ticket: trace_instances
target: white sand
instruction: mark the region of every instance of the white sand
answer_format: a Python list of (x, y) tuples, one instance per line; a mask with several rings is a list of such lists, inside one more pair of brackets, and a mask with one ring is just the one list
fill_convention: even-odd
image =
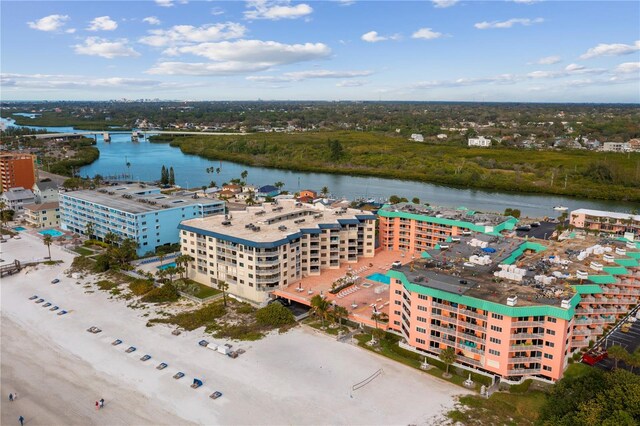
[[(198, 346), (197, 342), (203, 337), (214, 341), (200, 330), (173, 337), (169, 326), (145, 327), (144, 311), (127, 308), (125, 301), (112, 299), (104, 292), (86, 293), (86, 288), (63, 276), (62, 271), (70, 266), (72, 256), (52, 245), (52, 258), (66, 260), (61, 267), (42, 266), (29, 272), (3, 278), (0, 286), (2, 315), (2, 424), (10, 424), (23, 414), (29, 426), (39, 424), (215, 424), (430, 424), (435, 416), (453, 407), (454, 395), (465, 393), (460, 388), (359, 348), (299, 327), (283, 335), (274, 334), (258, 342), (231, 343), (248, 351), (235, 360)], [(2, 244), (2, 249), (20, 259), (36, 257), (47, 248), (32, 237)], [(27, 298), (35, 294), (70, 312), (64, 316), (59, 316)], [(381, 368), (385, 373), (362, 389), (350, 393), (351, 385), (364, 379)], [(92, 404), (102, 396), (108, 405), (97, 413)], [(205, 385), (195, 391), (189, 387), (194, 377), (202, 379)], [(18, 391), (21, 399), (10, 404), (6, 396), (12, 391)], [(96, 335), (86, 332), (87, 327), (96, 325), (104, 331)], [(223, 392), (223, 397), (214, 401), (207, 396), (215, 390)], [(161, 361), (170, 365), (160, 372), (154, 368)], [(181, 370), (187, 375), (178, 381), (171, 377)], [(123, 352), (131, 344), (138, 350), (130, 355)], [(145, 353), (153, 356), (147, 363), (138, 360)], [(125, 342), (115, 347), (110, 344), (117, 337)], [(63, 280), (57, 286), (49, 283), (56, 276)]]

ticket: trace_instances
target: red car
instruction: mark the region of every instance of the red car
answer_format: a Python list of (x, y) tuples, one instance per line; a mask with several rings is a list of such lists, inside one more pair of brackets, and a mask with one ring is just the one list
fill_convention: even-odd
[(583, 354), (582, 361), (584, 363), (592, 366), (596, 364), (600, 361), (607, 358), (608, 356), (607, 352), (605, 351), (594, 351), (596, 352), (591, 352), (584, 355)]

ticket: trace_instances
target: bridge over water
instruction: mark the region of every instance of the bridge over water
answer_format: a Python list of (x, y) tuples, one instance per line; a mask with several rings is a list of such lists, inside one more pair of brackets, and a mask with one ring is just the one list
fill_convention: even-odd
[[(77, 132), (53, 133), (26, 135), (39, 139), (49, 139), (62, 138), (76, 136), (93, 136), (94, 138), (98, 135), (102, 135), (107, 134), (111, 135), (116, 134), (131, 134), (140, 132), (141, 131), (79, 131)], [(249, 133), (238, 133), (206, 132), (180, 131), (150, 131), (148, 132), (142, 132), (146, 136), (147, 134), (152, 135), (160, 135), (164, 134), (173, 135), (230, 135), (243, 136)]]

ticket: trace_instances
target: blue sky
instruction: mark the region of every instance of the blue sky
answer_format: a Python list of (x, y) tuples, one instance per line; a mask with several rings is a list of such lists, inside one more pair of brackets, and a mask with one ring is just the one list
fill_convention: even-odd
[(640, 1), (481, 1), (445, 0), (429, 1), (225, 1), (162, 0), (152, 1), (1, 1), (1, 96), (3, 100), (87, 100), (152, 98), (190, 100), (370, 100), (584, 102), (640, 102)]

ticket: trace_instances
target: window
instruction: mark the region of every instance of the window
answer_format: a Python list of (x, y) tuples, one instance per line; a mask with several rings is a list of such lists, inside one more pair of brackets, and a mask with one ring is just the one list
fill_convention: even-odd
[(428, 300), (428, 296), (420, 294), (418, 296), (419, 299), (424, 300)]
[(418, 316), (417, 319), (420, 322), (425, 322), (426, 324), (427, 320), (427, 319), (423, 317)]
[(425, 345), (423, 344), (426, 344), (426, 341), (424, 339), (418, 338), (416, 340), (417, 343)]
[(418, 310), (426, 312), (428, 312), (428, 308), (424, 306), (419, 305), (417, 306)]
[(552, 368), (548, 366), (544, 365), (546, 366), (543, 366), (543, 370), (548, 371), (552, 371)]
[(556, 334), (554, 330), (547, 329), (546, 332), (547, 334), (552, 335), (552, 336)]
[(545, 341), (545, 346), (550, 347), (554, 347), (554, 343), (553, 342), (549, 342)]
[(401, 290), (397, 290), (397, 289), (393, 292), (397, 295), (401, 295), (402, 293), (402, 291)]
[(490, 340), (490, 342), (497, 344), (501, 344), (501, 340), (493, 337), (491, 337)]
[(492, 318), (496, 319), (501, 320), (503, 319), (503, 315), (498, 314), (494, 313), (492, 313)]
[(552, 317), (547, 317), (547, 320), (552, 323), (556, 323), (557, 322), (556, 318)]
[(397, 305), (401, 305), (401, 301), (397, 300), (396, 300), (393, 302)]
[(426, 329), (420, 327), (416, 327), (416, 331), (420, 333), (426, 333)]
[(546, 353), (544, 354), (544, 358), (549, 359), (553, 359), (553, 355)]
[(493, 325), (492, 324), (491, 329), (492, 331), (501, 332), (502, 332), (502, 327), (497, 326)]
[(394, 313), (396, 315), (401, 315), (401, 312), (397, 310), (395, 310)]
[(393, 323), (395, 324), (393, 325), (400, 326), (400, 321), (395, 320)]
[(489, 349), (489, 352), (491, 355), (500, 356), (500, 352), (492, 349)]

